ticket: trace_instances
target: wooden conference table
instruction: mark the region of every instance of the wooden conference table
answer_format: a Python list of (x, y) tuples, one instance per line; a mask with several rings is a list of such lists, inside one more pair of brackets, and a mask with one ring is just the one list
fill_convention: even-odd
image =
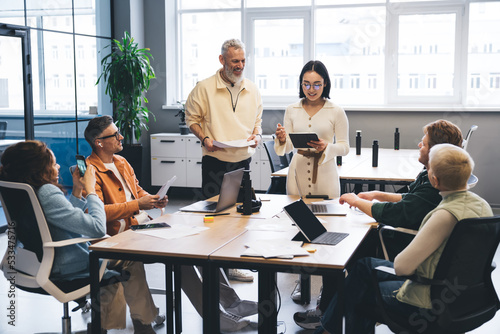
[[(288, 272), (338, 276), (338, 288), (340, 301), (343, 297), (343, 282), (346, 267), (368, 234), (375, 222), (372, 218), (352, 209), (345, 217), (320, 217), (326, 222), (325, 227), (330, 231), (350, 233), (337, 246), (314, 245), (317, 251), (308, 256), (289, 259), (266, 259), (258, 257), (240, 257), (246, 243), (252, 240), (283, 238), (291, 239), (299, 230), (291, 228), (283, 232), (264, 230), (247, 230), (247, 225), (259, 223), (268, 223), (271, 218), (282, 211), (283, 206), (295, 201), (298, 196), (276, 195), (259, 195), (263, 204), (260, 212), (247, 217), (236, 212), (235, 207), (228, 209), (229, 215), (216, 217), (213, 223), (203, 223), (203, 214), (183, 213), (168, 214), (155, 219), (154, 222), (166, 222), (171, 225), (182, 224), (192, 226), (205, 226), (210, 228), (195, 235), (168, 240), (128, 230), (90, 246), (90, 265), (92, 305), (99, 305), (99, 282), (98, 277), (99, 259), (120, 259), (147, 262), (157, 262), (166, 264), (167, 332), (172, 334), (174, 330), (172, 295), (173, 287), (171, 266), (186, 265), (202, 265), (203, 287), (203, 333), (219, 333), (219, 281), (218, 268), (223, 267), (245, 268), (258, 270), (259, 310), (259, 333), (277, 333), (276, 290), (276, 272)], [(92, 307), (92, 332), (100, 332), (100, 308)], [(176, 273), (176, 288), (181, 287), (177, 280), (181, 279), (177, 269)], [(337, 319), (337, 327), (342, 330), (342, 319)], [(176, 322), (176, 333), (181, 331), (180, 322)], [(176, 309), (176, 321), (182, 310)]]
[[(372, 148), (362, 148), (361, 155), (356, 155), (356, 149), (351, 147), (347, 156), (342, 157), (342, 166), (337, 166), (343, 194), (347, 183), (360, 184), (379, 185), (381, 191), (385, 190), (385, 185), (391, 184), (394, 185), (405, 185), (414, 181), (419, 172), (423, 169), (423, 165), (418, 161), (419, 154), (419, 150), (415, 149), (405, 149), (397, 150), (379, 148), (378, 167), (372, 167)], [(288, 173), (288, 167), (271, 174), (272, 176), (287, 177)]]

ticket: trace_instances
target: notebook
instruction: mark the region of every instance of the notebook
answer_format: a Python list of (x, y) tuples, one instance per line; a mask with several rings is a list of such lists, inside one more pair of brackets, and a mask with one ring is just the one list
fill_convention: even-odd
[[(348, 209), (338, 203), (331, 203), (325, 202), (327, 203), (318, 202), (320, 203), (316, 203), (306, 204), (311, 211), (316, 215), (333, 216), (347, 216)], [(303, 198), (300, 188), (299, 180), (295, 169), (295, 178), (300, 198)]]
[(300, 230), (299, 234), (294, 237), (293, 240), (300, 240), (311, 243), (317, 244), (336, 245), (346, 237), (348, 236), (348, 233), (332, 232), (328, 232), (319, 220), (301, 199), (284, 207), (285, 212)]
[(228, 172), (224, 174), (219, 197), (217, 202), (213, 201), (199, 201), (190, 205), (181, 208), (178, 210), (185, 212), (217, 213), (230, 207), (236, 204), (237, 199), (243, 176), (244, 168), (241, 168), (234, 171)]

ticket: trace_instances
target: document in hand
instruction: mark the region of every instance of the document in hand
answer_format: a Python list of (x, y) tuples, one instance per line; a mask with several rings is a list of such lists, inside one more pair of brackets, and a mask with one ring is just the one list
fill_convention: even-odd
[(222, 141), (223, 142), (213, 140), (213, 145), (220, 148), (240, 148), (250, 146), (255, 144), (254, 140), (247, 141), (246, 139), (240, 139), (242, 140)]
[(166, 182), (160, 189), (157, 194), (161, 200), (164, 196), (166, 196), (167, 192), (169, 188), (174, 182), (176, 180), (176, 176), (174, 175), (171, 179)]

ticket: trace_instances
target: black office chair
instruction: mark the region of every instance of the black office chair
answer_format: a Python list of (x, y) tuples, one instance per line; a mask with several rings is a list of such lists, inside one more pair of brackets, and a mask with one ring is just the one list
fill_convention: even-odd
[(473, 132), (477, 130), (478, 128), (478, 126), (476, 125), (472, 125), (468, 131), (465, 137), (466, 138), (463, 138), (462, 147), (465, 151), (466, 150)]
[(416, 282), (431, 285), (431, 298), (434, 308), (423, 312), (428, 312), (408, 319), (388, 311), (381, 302), (381, 297), (376, 274), (377, 270), (381, 270), (395, 272), (392, 268), (378, 267), (373, 271), (372, 276), (377, 294), (377, 306), (364, 314), (370, 314), (376, 321), (386, 324), (394, 333), (434, 333), (447, 334), (468, 332), (478, 327), (493, 318), (500, 306), (500, 302), (494, 288), (491, 278), (491, 273), (495, 268), (493, 258), (500, 241), (500, 216), (493, 217), (465, 219), (457, 223), (444, 249), (436, 269), (433, 279), (425, 279), (414, 276), (409, 278)]
[[(9, 279), (12, 275), (16, 276), (15, 285), (22, 290), (40, 294), (51, 295), (63, 304), (62, 333), (71, 333), (71, 320), (68, 309), (68, 301), (75, 301), (79, 305), (73, 311), (81, 307), (88, 308), (84, 310), (89, 311), (89, 305), (86, 301), (86, 297), (90, 292), (89, 278), (66, 281), (56, 281), (50, 278), (51, 271), (56, 248), (97, 239), (94, 238), (76, 238), (57, 241), (53, 241), (42, 209), (34, 190), (29, 184), (0, 181), (0, 198), (9, 227), (8, 234), (9, 240), (17, 240), (17, 246), (8, 245), (5, 255), (0, 265), (5, 277)], [(115, 275), (101, 281), (102, 285), (115, 283), (126, 278)], [(104, 274), (107, 260), (102, 263), (100, 270), (100, 277)], [(15, 262), (11, 253), (15, 249)], [(86, 334), (86, 329), (82, 332)]]
[[(271, 173), (276, 172), (284, 168), (289, 166), (289, 162), (291, 161), (292, 153), (281, 156), (277, 155), (274, 149), (274, 141), (267, 141), (263, 143), (266, 150), (268, 156), (271, 169)], [(286, 194), (286, 178), (284, 177), (271, 176), (271, 184), (268, 189), (266, 193), (273, 194)]]

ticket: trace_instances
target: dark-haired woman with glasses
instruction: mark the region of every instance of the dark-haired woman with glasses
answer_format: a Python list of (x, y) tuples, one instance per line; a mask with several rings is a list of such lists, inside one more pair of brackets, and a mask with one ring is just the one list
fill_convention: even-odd
[[(349, 152), (348, 129), (348, 121), (344, 109), (329, 100), (330, 96), (331, 81), (326, 68), (321, 61), (309, 61), (302, 69), (299, 79), (299, 101), (287, 107), (284, 118), (284, 126), (278, 124), (276, 131), (275, 150), (278, 155), (283, 155), (293, 151), (293, 146), (287, 133), (304, 132), (315, 132), (320, 140), (308, 142), (310, 149), (298, 149), (291, 162), (287, 180), (287, 194), (294, 195), (326, 195), (330, 198), (338, 198), (340, 194), (340, 187), (336, 164), (336, 156), (345, 156)], [(300, 192), (297, 190), (300, 185)]]
[[(278, 155), (283, 155), (291, 152), (294, 148), (287, 133), (302, 132), (315, 132), (320, 140), (308, 142), (310, 149), (298, 149), (294, 155), (290, 164), (287, 180), (287, 194), (294, 195), (326, 195), (330, 198), (340, 198), (340, 185), (336, 162), (336, 156), (346, 156), (349, 152), (348, 129), (348, 120), (344, 110), (329, 100), (330, 96), (331, 81), (325, 65), (319, 61), (309, 61), (302, 69), (299, 79), (299, 101), (287, 107), (284, 118), (284, 126), (278, 124), (276, 131), (275, 150)], [(294, 316), (295, 322), (300, 326), (307, 329), (313, 329), (320, 325), (319, 318), (326, 309), (335, 285), (329, 278), (323, 278), (325, 289), (322, 294), (328, 296), (323, 303), (319, 303), (318, 308), (302, 312), (297, 312)], [(301, 286), (299, 280), (291, 295), (292, 301), (301, 302)]]

